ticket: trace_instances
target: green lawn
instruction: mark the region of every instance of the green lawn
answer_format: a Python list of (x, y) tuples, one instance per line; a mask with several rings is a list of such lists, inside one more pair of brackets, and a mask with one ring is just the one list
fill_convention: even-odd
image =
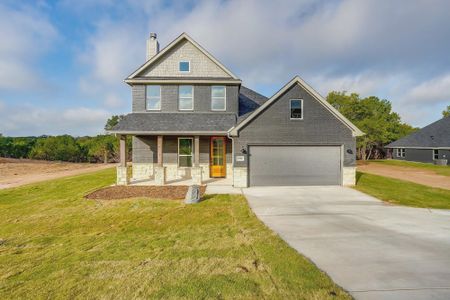
[(385, 201), (395, 204), (416, 207), (429, 208), (450, 209), (450, 191), (444, 189), (434, 188), (414, 183), (361, 172), (357, 172), (357, 182), (355, 189)]
[(110, 169), (94, 173), (51, 181), (8, 190), (0, 190), (0, 299), (25, 298), (104, 298), (189, 298), (194, 299), (217, 298), (314, 299), (351, 299), (348, 295), (310, 262), (291, 248), (256, 219), (242, 196), (221, 195), (207, 197), (206, 201), (199, 204), (187, 206), (180, 201), (166, 200), (134, 199), (110, 201), (96, 201), (83, 199), (83, 195), (89, 191), (111, 184), (114, 180), (114, 170)]
[(413, 162), (397, 160), (371, 160), (366, 162), (370, 163), (374, 163), (386, 165), (397, 166), (424, 169), (431, 171), (433, 171), (437, 174), (443, 175), (446, 176), (450, 176), (450, 167), (448, 166), (439, 166), (428, 163)]

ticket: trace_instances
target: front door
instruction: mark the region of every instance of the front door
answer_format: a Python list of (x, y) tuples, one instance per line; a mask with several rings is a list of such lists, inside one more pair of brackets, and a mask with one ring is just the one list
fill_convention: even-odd
[(226, 177), (226, 157), (225, 153), (226, 149), (226, 142), (225, 137), (211, 137), (210, 150), (210, 177)]

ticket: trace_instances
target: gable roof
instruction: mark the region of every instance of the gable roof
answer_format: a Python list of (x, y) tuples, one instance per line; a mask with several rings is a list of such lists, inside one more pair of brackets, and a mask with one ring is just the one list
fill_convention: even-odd
[(268, 98), (244, 86), (241, 86), (239, 92), (239, 114), (237, 122), (238, 123), (242, 122), (246, 118), (255, 110), (263, 104), (268, 100)]
[(441, 119), (432, 123), (421, 129), (402, 138), (387, 145), (386, 148), (450, 148), (450, 117), (445, 117)]
[(229, 134), (233, 136), (237, 135), (239, 130), (254, 119), (256, 117), (267, 107), (276, 100), (290, 88), (294, 85), (297, 84), (304, 88), (307, 91), (321, 104), (346, 126), (352, 131), (353, 136), (360, 136), (365, 134), (360, 130), (351, 122), (346, 118), (329, 103), (324, 98), (302, 79), (298, 76), (296, 76), (268, 100), (241, 122), (237, 125), (229, 130)]
[(206, 50), (201, 46), (186, 33), (184, 32), (155, 55), (142, 65), (135, 71), (126, 78), (125, 81), (130, 80), (135, 78), (152, 64), (157, 61), (172, 49), (184, 40), (186, 40), (193, 44), (197, 49), (210, 59), (217, 65), (226, 73), (236, 80), (240, 79), (235, 75), (214, 57)]

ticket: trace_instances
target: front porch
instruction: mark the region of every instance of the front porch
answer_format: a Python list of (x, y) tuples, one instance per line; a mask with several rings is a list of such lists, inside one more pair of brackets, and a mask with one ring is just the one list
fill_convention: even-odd
[(120, 134), (120, 164), (117, 168), (117, 185), (201, 185), (233, 186), (232, 151), (232, 145), (231, 140), (224, 136), (219, 136), (157, 135), (131, 135), (132, 140), (132, 163), (127, 165), (126, 141), (130, 136)]

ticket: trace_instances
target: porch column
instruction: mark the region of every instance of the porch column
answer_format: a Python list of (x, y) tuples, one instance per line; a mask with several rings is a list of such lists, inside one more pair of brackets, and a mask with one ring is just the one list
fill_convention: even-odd
[(199, 163), (200, 157), (200, 141), (199, 136), (195, 136), (194, 139), (194, 166), (196, 167), (200, 167), (200, 161)]
[(119, 145), (120, 159), (120, 163), (118, 167), (117, 168), (117, 185), (127, 185), (129, 182), (129, 178), (127, 168), (127, 157), (126, 140), (127, 136), (125, 135), (119, 135)]
[(202, 183), (202, 169), (200, 166), (200, 140), (199, 136), (195, 136), (194, 139), (194, 161), (193, 168), (191, 168), (191, 170), (192, 184), (197, 185), (201, 185)]
[(166, 181), (166, 169), (163, 165), (163, 136), (157, 136), (157, 165), (155, 168), (155, 173), (154, 171), (155, 177), (155, 184), (158, 185), (165, 185)]

